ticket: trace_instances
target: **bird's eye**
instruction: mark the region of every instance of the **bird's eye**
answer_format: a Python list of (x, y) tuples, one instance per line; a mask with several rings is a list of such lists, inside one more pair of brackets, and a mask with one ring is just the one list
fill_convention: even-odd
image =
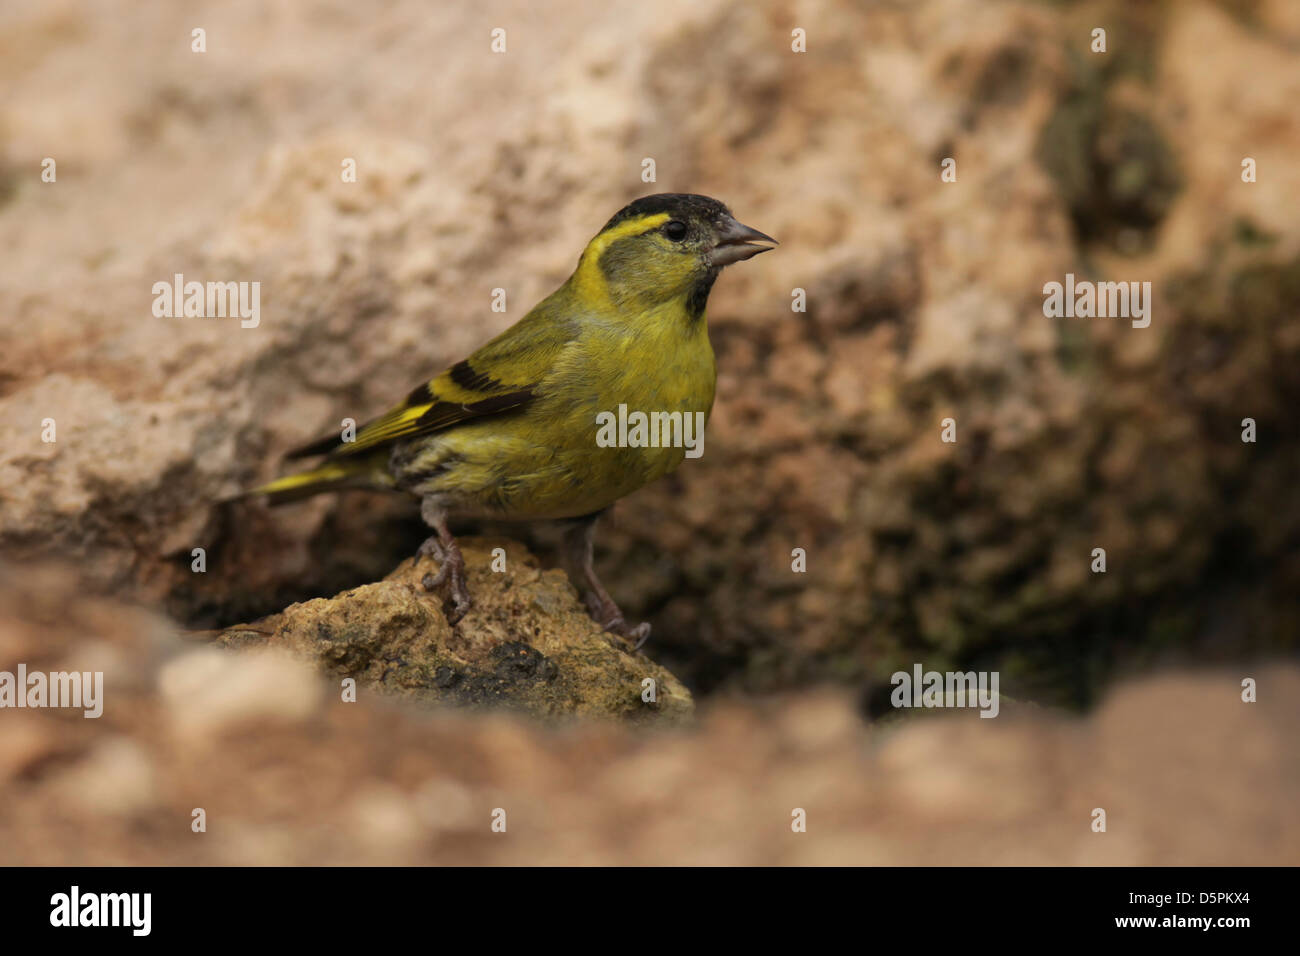
[(688, 230), (686, 224), (680, 221), (674, 220), (667, 223), (664, 228), (664, 232), (667, 237), (674, 241), (680, 241), (686, 237)]

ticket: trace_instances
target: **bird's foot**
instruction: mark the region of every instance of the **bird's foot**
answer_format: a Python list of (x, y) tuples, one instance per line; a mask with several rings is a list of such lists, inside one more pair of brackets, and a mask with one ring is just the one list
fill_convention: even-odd
[(632, 651), (638, 651), (648, 641), (651, 631), (651, 626), (647, 621), (634, 626), (627, 624), (621, 611), (613, 601), (607, 597), (603, 598), (593, 592), (589, 592), (584, 596), (591, 617), (606, 631), (619, 635), (632, 642)]
[(436, 574), (425, 574), (421, 582), (425, 590), (431, 592), (446, 585), (452, 602), (452, 608), (446, 619), (453, 626), (462, 618), (472, 605), (465, 578), (465, 563), (460, 549), (454, 541), (444, 546), (436, 536), (430, 536), (419, 548), (419, 557), (432, 557), (440, 564)]

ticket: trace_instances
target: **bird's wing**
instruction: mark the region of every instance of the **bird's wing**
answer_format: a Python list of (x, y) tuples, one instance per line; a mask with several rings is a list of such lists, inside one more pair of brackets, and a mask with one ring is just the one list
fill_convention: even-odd
[(361, 428), (352, 442), (344, 442), (340, 435), (331, 435), (288, 453), (287, 458), (354, 455), (404, 439), (443, 430), (488, 416), (523, 409), (535, 399), (539, 387), (558, 356), (577, 336), (577, 324), (549, 315), (543, 305), (465, 359), (414, 389), (403, 402)]

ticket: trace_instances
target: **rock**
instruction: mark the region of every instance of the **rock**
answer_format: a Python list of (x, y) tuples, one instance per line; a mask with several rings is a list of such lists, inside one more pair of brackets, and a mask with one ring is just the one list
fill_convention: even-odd
[[(383, 580), (322, 599), (292, 605), (278, 615), (222, 631), (216, 643), (229, 648), (278, 648), (313, 661), (336, 678), (355, 678), (363, 695), (368, 689), (430, 703), (506, 708), (544, 717), (602, 717), (660, 724), (679, 723), (689, 718), (694, 707), (689, 691), (670, 673), (641, 654), (632, 652), (624, 639), (600, 630), (577, 600), (577, 594), (562, 570), (543, 571), (534, 557), (512, 540), (459, 538), (474, 606), (454, 628), (447, 623), (441, 593), (426, 593), (420, 579), (437, 569), (436, 561), (408, 559)], [(643, 700), (650, 681), (655, 700)]]
[(232, 727), (243, 725), (262, 725), (271, 720), (292, 720), (311, 714), (319, 704), (321, 696), (320, 681), (287, 654), (273, 650), (234, 656), (212, 647), (183, 654), (163, 667), (159, 676), (160, 691), (169, 709), (169, 724), (180, 736), (212, 736)]
[[(343, 703), (317, 667), (265, 648), (241, 652), (180, 641), (164, 619), (115, 600), (84, 595), (76, 569), (0, 567), (0, 671), (13, 672), (20, 661), (45, 669), (106, 666), (104, 714), (94, 720), (64, 709), (0, 709), (0, 865), (941, 865), (1295, 865), (1300, 859), (1300, 776), (1295, 771), (1295, 741), (1300, 731), (1300, 671), (1293, 664), (1210, 670), (1132, 682), (1084, 718), (1040, 708), (1006, 709), (994, 720), (966, 712), (916, 711), (869, 724), (848, 694), (826, 691), (709, 701), (690, 725), (652, 733), (625, 720), (542, 721), (517, 713), (420, 706), (361, 687), (356, 703)], [(483, 632), (528, 618), (525, 603), (553, 589), (559, 619), (578, 633), (576, 604), (552, 572), (537, 572), (521, 549), (505, 543), (514, 581), (508, 584), (476, 574)], [(1258, 681), (1258, 704), (1240, 701), (1242, 677)], [(498, 542), (466, 541), (474, 565)], [(410, 587), (409, 568), (372, 587)], [(1106, 833), (1090, 830), (1096, 806), (1109, 814)], [(807, 832), (791, 832), (794, 810), (806, 813)], [(103, 648), (115, 648), (128, 666), (113, 668)], [(508, 836), (492, 830), (496, 811), (504, 811)], [(203, 810), (207, 829), (195, 832), (195, 810)], [(479, 634), (470, 614), (466, 644)]]

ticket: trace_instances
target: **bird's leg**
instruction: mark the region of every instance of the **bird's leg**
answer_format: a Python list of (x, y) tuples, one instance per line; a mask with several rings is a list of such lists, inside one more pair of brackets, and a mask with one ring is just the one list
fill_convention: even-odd
[(606, 630), (619, 634), (634, 642), (634, 650), (641, 648), (649, 638), (651, 628), (647, 621), (633, 627), (626, 624), (622, 612), (600, 583), (593, 566), (593, 542), (596, 523), (603, 511), (579, 519), (567, 528), (564, 535), (564, 544), (567, 557), (571, 566), (580, 576), (587, 589), (584, 598), (592, 618)]
[(421, 544), (418, 552), (420, 557), (433, 556), (440, 566), (437, 574), (426, 574), (420, 583), (428, 592), (447, 584), (453, 604), (452, 610), (447, 621), (454, 626), (472, 605), (465, 579), (465, 563), (460, 549), (448, 527), (446, 511), (433, 497), (425, 497), (422, 502), (421, 511), (422, 519), (436, 532)]

